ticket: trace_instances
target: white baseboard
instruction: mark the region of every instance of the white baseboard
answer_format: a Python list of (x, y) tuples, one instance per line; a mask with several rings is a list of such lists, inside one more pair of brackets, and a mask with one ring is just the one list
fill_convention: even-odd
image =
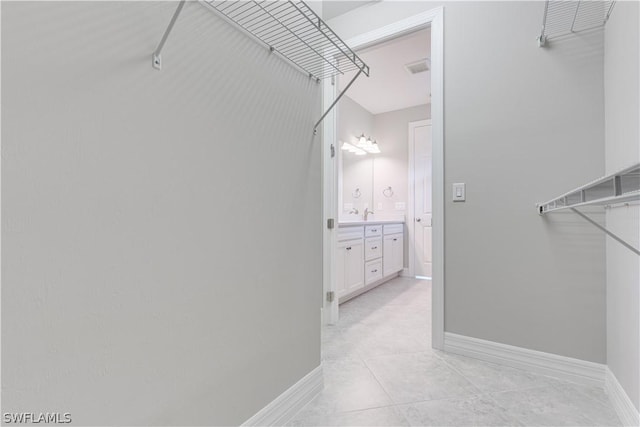
[(521, 369), (578, 383), (604, 387), (606, 365), (557, 355), (470, 337), (445, 332), (444, 345), (444, 351), (494, 363)]
[(621, 421), (624, 426), (640, 426), (640, 415), (639, 413), (613, 373), (612, 373), (608, 367), (606, 369), (605, 386), (605, 390)]
[(270, 403), (249, 419), (242, 424), (242, 426), (280, 426), (285, 424), (291, 420), (295, 414), (314, 398), (324, 387), (322, 365), (320, 365), (292, 386)]

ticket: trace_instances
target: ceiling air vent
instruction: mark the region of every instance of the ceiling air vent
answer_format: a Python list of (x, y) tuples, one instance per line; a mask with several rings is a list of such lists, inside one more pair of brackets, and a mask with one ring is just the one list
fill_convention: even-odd
[(429, 67), (428, 63), (429, 59), (425, 58), (420, 60), (409, 63), (404, 66), (407, 71), (411, 74), (416, 74), (428, 71)]

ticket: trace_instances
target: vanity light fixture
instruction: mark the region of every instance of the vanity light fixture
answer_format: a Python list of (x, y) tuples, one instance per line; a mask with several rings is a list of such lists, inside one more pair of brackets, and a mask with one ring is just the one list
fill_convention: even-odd
[(358, 141), (354, 144), (350, 144), (346, 142), (342, 142), (340, 149), (353, 153), (357, 155), (364, 155), (368, 153), (377, 154), (381, 152), (378, 145), (376, 141), (371, 139), (371, 137), (367, 138), (363, 133), (358, 139)]

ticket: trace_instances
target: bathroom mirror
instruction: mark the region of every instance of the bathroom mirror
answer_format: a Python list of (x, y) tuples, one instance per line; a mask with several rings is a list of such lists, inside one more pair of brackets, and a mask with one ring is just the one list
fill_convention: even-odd
[(358, 144), (359, 136), (363, 134), (370, 136), (373, 129), (373, 116), (358, 104), (346, 95), (339, 104), (337, 118), (337, 142), (339, 165), (339, 216), (340, 221), (358, 220), (363, 218), (363, 213), (366, 208), (373, 210), (373, 159), (374, 155), (370, 154), (359, 155), (353, 152), (341, 148), (346, 143), (354, 146)]
[(341, 193), (340, 220), (344, 221), (362, 219), (365, 208), (372, 210), (373, 204), (373, 159), (371, 155), (357, 155), (347, 151), (341, 150), (342, 167), (341, 170)]

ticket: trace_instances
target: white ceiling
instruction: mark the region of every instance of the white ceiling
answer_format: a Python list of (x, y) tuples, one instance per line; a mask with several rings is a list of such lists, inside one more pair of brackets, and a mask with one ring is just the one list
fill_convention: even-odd
[[(345, 94), (373, 114), (377, 114), (430, 103), (431, 70), (412, 75), (405, 69), (405, 65), (424, 58), (430, 58), (430, 29), (424, 29), (356, 52), (370, 68), (370, 77), (362, 74), (353, 84)], [(339, 77), (339, 88), (341, 91), (355, 75), (355, 71)]]

